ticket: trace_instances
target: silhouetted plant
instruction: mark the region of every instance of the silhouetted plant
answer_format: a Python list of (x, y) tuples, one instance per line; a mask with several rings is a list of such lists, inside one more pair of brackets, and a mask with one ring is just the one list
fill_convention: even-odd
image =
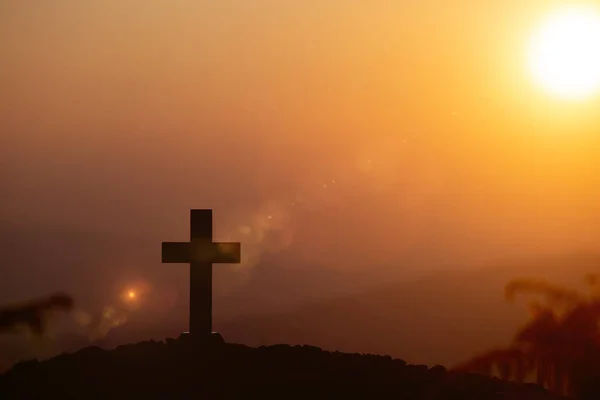
[(600, 298), (596, 289), (597, 278), (590, 274), (585, 278), (592, 292), (588, 295), (539, 280), (523, 279), (513, 280), (505, 286), (506, 299), (512, 302), (517, 294), (526, 293), (541, 296), (543, 301), (535, 300), (531, 303), (532, 319), (517, 332), (510, 347), (502, 349), (496, 349), (471, 359), (456, 368), (457, 371), (471, 371), (491, 375), (495, 366), (502, 379), (512, 379), (521, 382), (534, 373), (536, 382), (557, 393), (575, 395), (580, 394), (583, 383), (592, 381), (595, 373), (600, 365), (600, 334), (598, 324), (600, 317)]
[(34, 334), (39, 335), (43, 334), (46, 324), (47, 317), (54, 311), (69, 311), (73, 310), (74, 300), (68, 295), (60, 293), (51, 296), (29, 302), (19, 305), (0, 307), (0, 332), (10, 332), (21, 326), (27, 326)]

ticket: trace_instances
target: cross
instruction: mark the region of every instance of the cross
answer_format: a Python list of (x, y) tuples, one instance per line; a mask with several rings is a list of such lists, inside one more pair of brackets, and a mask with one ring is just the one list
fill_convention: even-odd
[(197, 210), (192, 209), (190, 213), (190, 242), (162, 242), (162, 263), (190, 263), (190, 300), (189, 323), (189, 333), (195, 336), (209, 336), (212, 332), (212, 263), (240, 263), (241, 253), (241, 243), (216, 243), (212, 242), (213, 227), (212, 210), (208, 209)]

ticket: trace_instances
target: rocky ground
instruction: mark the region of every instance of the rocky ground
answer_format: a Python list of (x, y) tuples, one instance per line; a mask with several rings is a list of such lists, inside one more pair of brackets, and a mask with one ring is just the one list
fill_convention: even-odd
[(71, 354), (65, 354), (40, 362), (35, 360), (19, 363), (0, 377), (0, 396), (3, 400), (16, 399), (135, 399), (160, 398), (164, 399), (191, 398), (297, 398), (301, 397), (324, 398), (469, 399), (485, 400), (490, 399), (558, 399), (540, 387), (532, 384), (517, 384), (473, 374), (460, 374), (447, 371), (441, 365), (431, 368), (421, 365), (407, 365), (404, 361), (385, 356), (328, 352), (315, 347), (280, 345), (253, 348), (242, 345), (225, 343), (218, 337), (202, 343), (191, 340), (189, 336), (182, 335), (179, 339), (169, 339), (164, 342), (144, 342), (119, 347), (113, 350), (103, 350), (97, 347), (88, 347)]

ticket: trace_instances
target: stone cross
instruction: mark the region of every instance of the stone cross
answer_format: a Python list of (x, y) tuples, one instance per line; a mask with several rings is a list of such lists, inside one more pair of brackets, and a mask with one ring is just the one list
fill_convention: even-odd
[(162, 263), (190, 263), (190, 300), (189, 323), (189, 333), (195, 337), (200, 336), (209, 336), (212, 332), (212, 263), (240, 263), (241, 255), (241, 243), (216, 243), (212, 242), (213, 227), (212, 210), (208, 209), (197, 210), (192, 209), (190, 215), (190, 242), (162, 242)]

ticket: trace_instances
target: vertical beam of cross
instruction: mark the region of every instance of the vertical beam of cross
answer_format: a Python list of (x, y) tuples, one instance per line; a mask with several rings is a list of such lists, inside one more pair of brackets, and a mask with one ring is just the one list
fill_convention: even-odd
[(213, 230), (213, 215), (212, 210), (194, 210), (190, 211), (190, 242), (162, 242), (162, 263), (190, 263), (190, 299), (189, 332), (195, 335), (210, 335), (212, 331), (212, 263), (239, 263), (241, 258), (241, 243), (214, 243), (212, 238)]

